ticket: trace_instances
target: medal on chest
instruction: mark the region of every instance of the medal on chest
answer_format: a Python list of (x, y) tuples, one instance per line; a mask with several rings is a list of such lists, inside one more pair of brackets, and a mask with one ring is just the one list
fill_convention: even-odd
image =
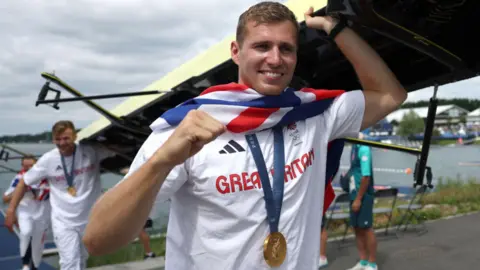
[(270, 233), (264, 241), (263, 250), (265, 262), (272, 267), (278, 267), (284, 262), (287, 252), (287, 243), (285, 238), (281, 232), (279, 232), (278, 227), (283, 199), (284, 185), (284, 173), (285, 169), (283, 131), (281, 127), (274, 127), (274, 163), (273, 186), (273, 191), (270, 185), (268, 174), (262, 153), (257, 138), (255, 134), (245, 135), (258, 170), (259, 176), (262, 183), (267, 214), (267, 219), (269, 223)]
[(277, 267), (281, 265), (285, 259), (287, 251), (287, 244), (285, 239), (282, 233), (278, 232), (275, 232), (268, 235), (264, 242), (264, 258), (269, 266), (273, 267)]
[(76, 195), (76, 191), (75, 187), (71, 186), (70, 185), (67, 189), (68, 193), (72, 196), (75, 197)]
[(61, 160), (64, 173), (67, 184), (68, 185), (67, 190), (68, 194), (69, 194), (74, 197), (76, 196), (76, 190), (74, 186), (74, 181), (75, 173), (74, 175), (75, 167), (75, 159), (76, 149), (76, 145), (75, 145), (72, 157), (72, 163), (70, 172), (69, 174), (66, 165), (65, 159), (63, 155), (61, 155)]

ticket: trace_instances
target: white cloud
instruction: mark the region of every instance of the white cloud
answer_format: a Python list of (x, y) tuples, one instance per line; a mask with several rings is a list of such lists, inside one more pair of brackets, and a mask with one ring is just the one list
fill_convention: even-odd
[[(99, 118), (97, 113), (80, 102), (59, 104), (61, 109), (57, 111), (45, 105), (34, 107), (38, 92), (45, 81), (40, 76), (41, 72), (54, 70), (59, 77), (86, 95), (93, 95), (119, 92), (138, 91), (165, 74), (235, 31), (238, 16), (249, 6), (261, 0), (248, 0), (236, 1), (214, 0), (195, 1), (191, 0), (160, 1), (154, 0), (79, 0), (75, 1), (55, 0), (3, 0), (0, 21), (0, 129), (0, 134), (32, 133), (48, 130), (55, 121), (61, 119), (73, 119), (78, 127), (82, 127)], [(96, 101), (109, 110), (125, 99), (108, 99)], [(411, 94), (410, 99), (429, 97), (421, 92)], [(480, 82), (477, 80), (468, 88), (478, 86)], [(447, 90), (442, 90), (440, 96), (447, 94)], [(66, 93), (62, 91), (62, 97), (68, 97)]]
[[(138, 91), (165, 74), (221, 40), (233, 32), (239, 15), (246, 8), (259, 0), (230, 1), (218, 0), (195, 1), (191, 0), (162, 1), (148, 0), (116, 0), (104, 1), (82, 0), (72, 1), (50, 0), (7, 0), (2, 2), (2, 14), (0, 18), (0, 112), (0, 134), (32, 133), (48, 130), (55, 121), (61, 119), (72, 119), (81, 128), (100, 117), (97, 113), (80, 102), (61, 103), (59, 112), (45, 105), (34, 106), (39, 90), (45, 81), (39, 74), (45, 71), (50, 72), (54, 70), (57, 75), (85, 95), (93, 95), (120, 92)], [(96, 101), (109, 110), (125, 99), (108, 99)], [(67, 93), (62, 90), (62, 97), (69, 97)]]
[[(437, 93), (437, 98), (441, 99), (462, 98), (473, 98), (480, 99), (480, 77), (475, 77), (470, 79), (448, 84), (439, 86)], [(407, 101), (429, 100), (432, 96), (434, 92), (434, 86), (409, 93)]]

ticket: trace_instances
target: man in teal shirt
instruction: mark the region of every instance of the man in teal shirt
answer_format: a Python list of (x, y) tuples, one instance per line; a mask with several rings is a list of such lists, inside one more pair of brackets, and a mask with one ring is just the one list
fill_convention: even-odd
[[(353, 144), (351, 154), (351, 167), (349, 171), (350, 181), (349, 191), (351, 203), (350, 216), (350, 221), (351, 225), (354, 229), (356, 237), (357, 247), (359, 251), (360, 260), (351, 270), (378, 270), (376, 263), (376, 248), (377, 244), (375, 235), (373, 229), (373, 216), (374, 192), (374, 183), (371, 148), (367, 146)], [(364, 136), (361, 132), (359, 138), (363, 140)]]

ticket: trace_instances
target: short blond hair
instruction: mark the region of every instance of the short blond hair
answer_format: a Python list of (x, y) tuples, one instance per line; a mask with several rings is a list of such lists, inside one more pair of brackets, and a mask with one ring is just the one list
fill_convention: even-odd
[(271, 23), (277, 23), (286, 21), (290, 21), (295, 26), (297, 37), (298, 35), (299, 27), (296, 16), (289, 8), (282, 4), (277, 2), (266, 1), (254, 5), (240, 15), (237, 26), (236, 35), (236, 41), (241, 45), (243, 42), (247, 33), (247, 23), (251, 21), (255, 22), (256, 24)]
[(71, 128), (74, 133), (76, 132), (75, 127), (72, 121), (66, 120), (62, 120), (55, 123), (52, 128), (52, 136), (54, 136), (65, 131), (66, 130)]
[(24, 160), (33, 160), (35, 162), (37, 161), (36, 157), (34, 155), (30, 154), (25, 154), (27, 155), (22, 156), (21, 160), (22, 164)]

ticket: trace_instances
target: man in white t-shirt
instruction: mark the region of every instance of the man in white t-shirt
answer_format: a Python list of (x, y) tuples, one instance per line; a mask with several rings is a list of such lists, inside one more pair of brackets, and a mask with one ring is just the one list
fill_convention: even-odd
[[(320, 230), (326, 179), (326, 157), (330, 141), (348, 136), (356, 136), (360, 130), (375, 123), (400, 106), (406, 98), (406, 92), (385, 64), (372, 48), (343, 23), (330, 17), (312, 17), (312, 8), (305, 13), (307, 27), (325, 31), (332, 38), (354, 67), (364, 90), (347, 92), (335, 99), (323, 113), (280, 128), (262, 130), (254, 134), (258, 140), (256, 144), (253, 136), (231, 131), (223, 122), (221, 112), (214, 117), (202, 110), (191, 110), (178, 125), (165, 131), (154, 129), (137, 154), (126, 177), (97, 201), (92, 211), (83, 240), (91, 254), (100, 255), (110, 253), (127, 244), (138, 235), (155, 201), (171, 199), (170, 214), (167, 235), (166, 270), (208, 269), (235, 270), (269, 269), (273, 265), (281, 269), (312, 270), (318, 268)], [(241, 15), (237, 29), (237, 38), (231, 45), (232, 58), (239, 68), (239, 84), (232, 84), (236, 89), (225, 94), (231, 101), (245, 87), (264, 97), (283, 95), (292, 78), (297, 60), (298, 24), (294, 14), (281, 3), (263, 2), (253, 6)], [(261, 151), (267, 168), (277, 168), (274, 152), (281, 152), (282, 144), (284, 148), (285, 180), (282, 195), (281, 218), (270, 218), (271, 204), (266, 201), (267, 188), (263, 183), (282, 183), (282, 173), (279, 181), (262, 178), (256, 152)], [(257, 110), (259, 119), (265, 110)], [(283, 145), (279, 138), (285, 137)]]
[(60, 268), (72, 270), (85, 269), (88, 254), (81, 240), (92, 206), (101, 193), (100, 168), (100, 162), (111, 155), (111, 152), (103, 148), (75, 143), (76, 137), (76, 131), (72, 121), (59, 121), (52, 127), (52, 138), (57, 147), (44, 154), (32, 168), (25, 174), (15, 190), (12, 200), (8, 209), (5, 222), (7, 227), (11, 229), (16, 220), (15, 211), (19, 202), (25, 192), (25, 186), (33, 185), (46, 178), (50, 187), (51, 219), (54, 240), (59, 252), (60, 262)]
[[(20, 202), (16, 211), (18, 218), (20, 253), (24, 270), (34, 270), (38, 268), (42, 259), (44, 247), (44, 237), (50, 223), (49, 217), (50, 211), (48, 182), (44, 179), (34, 186), (28, 186), (25, 194)], [(35, 158), (30, 155), (26, 155), (21, 159), (22, 169), (14, 178), (3, 196), (4, 203), (10, 202), (14, 191), (23, 176), (35, 163)]]

